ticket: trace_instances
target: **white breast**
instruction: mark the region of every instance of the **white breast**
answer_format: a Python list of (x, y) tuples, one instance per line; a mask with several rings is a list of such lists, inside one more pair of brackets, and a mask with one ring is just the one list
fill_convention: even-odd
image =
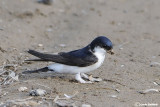
[(98, 62), (95, 63), (95, 64), (85, 67), (70, 66), (62, 64), (56, 63), (49, 66), (48, 65), (49, 69), (52, 69), (56, 72), (61, 73), (66, 73), (75, 74), (79, 72), (82, 73), (84, 73), (92, 71), (100, 67), (104, 61), (105, 57), (105, 55), (106, 51), (103, 49), (99, 47), (97, 47), (94, 49), (94, 53), (93, 54), (98, 58)]

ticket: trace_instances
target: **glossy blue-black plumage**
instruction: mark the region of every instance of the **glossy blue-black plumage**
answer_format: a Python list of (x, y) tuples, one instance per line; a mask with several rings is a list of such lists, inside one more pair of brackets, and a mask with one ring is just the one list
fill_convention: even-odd
[(103, 48), (108, 51), (109, 49), (110, 51), (113, 47), (112, 43), (107, 37), (103, 36), (98, 36), (100, 37), (95, 38), (91, 43), (90, 45), (92, 50), (96, 47), (98, 46)]
[(29, 50), (28, 53), (29, 53), (40, 58), (41, 59), (47, 61), (52, 61), (58, 63), (64, 64), (67, 65), (83, 67), (91, 65), (97, 62), (98, 60), (98, 58), (93, 54), (94, 50), (94, 48), (98, 46), (105, 49), (107, 51), (113, 48), (112, 43), (107, 37), (103, 36), (98, 36), (100, 37), (95, 38), (90, 44), (85, 47), (81, 49), (76, 50), (68, 52), (62, 52), (57, 55), (46, 54), (38, 52), (33, 50)]

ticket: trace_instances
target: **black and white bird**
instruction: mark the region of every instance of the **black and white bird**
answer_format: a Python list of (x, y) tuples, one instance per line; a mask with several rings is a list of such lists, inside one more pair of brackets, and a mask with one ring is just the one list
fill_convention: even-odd
[(47, 54), (38, 52), (33, 50), (29, 50), (28, 53), (29, 53), (41, 59), (31, 60), (29, 61), (49, 61), (56, 62), (53, 64), (48, 66), (37, 70), (31, 71), (25, 71), (22, 73), (34, 73), (52, 71), (58, 73), (64, 73), (71, 74), (75, 74), (75, 79), (81, 83), (92, 83), (91, 81), (87, 81), (82, 78), (88, 79), (89, 78), (87, 74), (84, 73), (86, 73), (94, 70), (100, 67), (104, 61), (106, 53), (113, 54), (114, 54), (113, 50), (113, 46), (112, 43), (107, 37), (103, 36), (98, 36), (100, 37), (95, 38), (90, 44), (85, 47), (84, 48), (68, 52), (61, 52), (57, 54)]

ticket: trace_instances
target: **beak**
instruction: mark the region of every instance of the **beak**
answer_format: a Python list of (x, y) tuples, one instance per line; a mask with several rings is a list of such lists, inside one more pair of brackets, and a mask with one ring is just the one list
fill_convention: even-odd
[(110, 54), (113, 55), (114, 53), (113, 49), (110, 50), (106, 52)]

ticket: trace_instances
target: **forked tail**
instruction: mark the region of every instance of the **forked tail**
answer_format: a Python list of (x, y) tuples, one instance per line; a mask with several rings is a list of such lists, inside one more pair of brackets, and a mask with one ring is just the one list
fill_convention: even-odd
[(40, 69), (29, 71), (25, 71), (21, 73), (25, 74), (36, 73), (42, 72), (46, 72), (49, 71), (48, 67), (45, 67)]

